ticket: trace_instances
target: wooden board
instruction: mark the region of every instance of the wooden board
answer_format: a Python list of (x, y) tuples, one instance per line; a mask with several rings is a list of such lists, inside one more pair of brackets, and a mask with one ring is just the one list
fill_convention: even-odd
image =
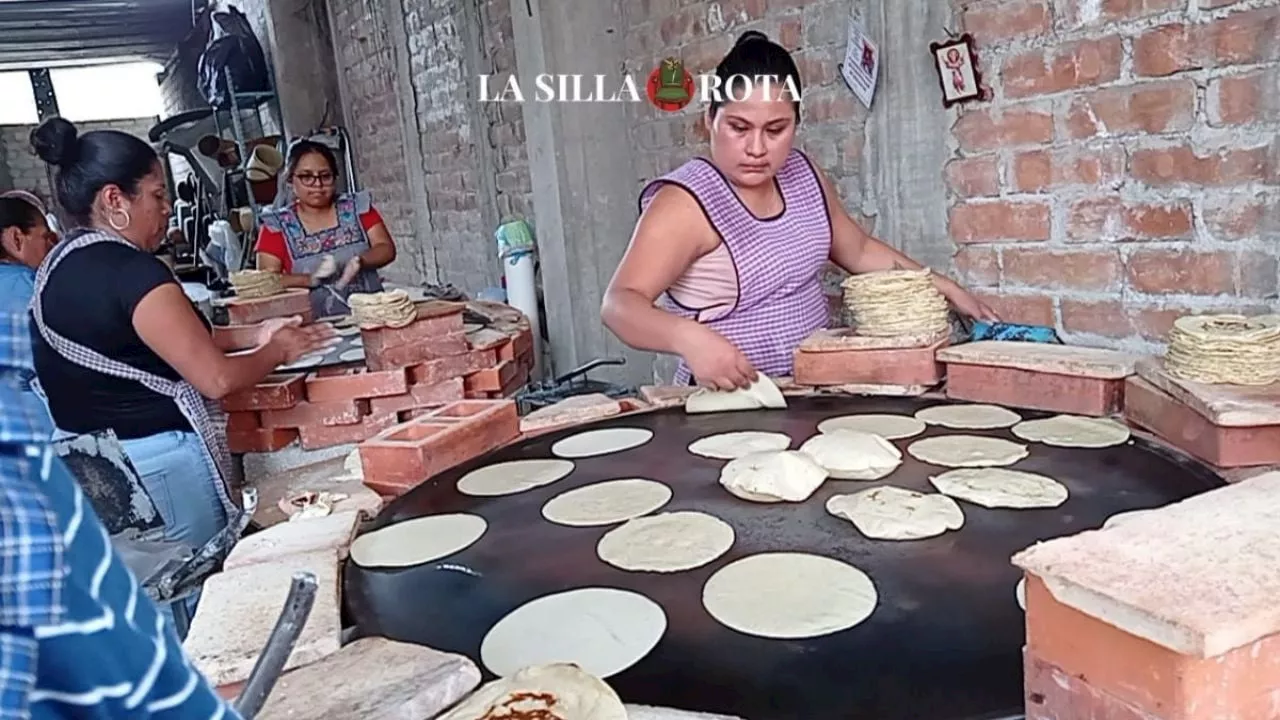
[(946, 363), (1000, 367), (1056, 374), (1103, 379), (1122, 379), (1134, 373), (1138, 356), (1107, 349), (1064, 345), (1003, 341), (979, 341), (939, 349), (936, 360)]
[(1253, 427), (1280, 425), (1280, 383), (1264, 386), (1217, 385), (1182, 380), (1171, 376), (1165, 368), (1163, 360), (1158, 358), (1146, 358), (1137, 363), (1137, 374), (1152, 385), (1193, 409), (1216, 425), (1222, 427)]

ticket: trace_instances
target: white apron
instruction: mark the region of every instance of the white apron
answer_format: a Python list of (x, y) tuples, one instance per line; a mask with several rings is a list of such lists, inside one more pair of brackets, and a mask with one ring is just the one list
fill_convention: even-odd
[[(218, 483), (218, 497), (229, 519), (238, 508), (229, 500), (227, 484), (232, 476), (232, 465), (225, 434), (225, 417), (217, 403), (202, 396), (194, 386), (185, 380), (175, 381), (139, 370), (72, 341), (55, 332), (43, 322), (42, 295), (50, 275), (65, 256), (78, 249), (105, 242), (120, 243), (136, 251), (136, 247), (119, 236), (99, 230), (82, 230), (74, 233), (54, 248), (37, 271), (34, 295), (31, 306), (35, 326), (42, 337), (61, 357), (78, 366), (104, 374), (138, 382), (152, 391), (173, 399), (179, 410), (203, 442), (205, 460)], [(43, 395), (43, 387), (38, 390)]]

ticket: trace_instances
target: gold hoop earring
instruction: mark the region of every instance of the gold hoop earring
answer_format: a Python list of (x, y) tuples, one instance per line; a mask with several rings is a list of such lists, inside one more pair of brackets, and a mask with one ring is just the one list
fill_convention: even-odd
[[(122, 232), (128, 228), (131, 223), (131, 217), (127, 210), (122, 209), (110, 211), (107, 218), (109, 226), (114, 230), (118, 232)], [(119, 225), (114, 221), (117, 214), (122, 214), (125, 219), (123, 223)]]

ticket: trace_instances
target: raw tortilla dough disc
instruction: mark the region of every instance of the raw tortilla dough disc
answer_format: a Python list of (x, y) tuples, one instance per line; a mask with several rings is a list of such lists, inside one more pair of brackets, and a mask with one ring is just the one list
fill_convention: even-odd
[(997, 438), (968, 435), (952, 435), (926, 438), (912, 443), (906, 451), (919, 461), (938, 466), (959, 468), (988, 467), (1012, 465), (1028, 455), (1030, 450), (1024, 445)]
[(1050, 418), (1024, 421), (1014, 426), (1011, 431), (1017, 437), (1032, 442), (1040, 442), (1051, 446), (1086, 448), (1099, 448), (1125, 444), (1130, 438), (1131, 434), (1129, 428), (1111, 419), (1066, 415), (1058, 415)]
[(853, 566), (827, 557), (801, 553), (763, 553), (744, 558), (725, 566), (710, 577), (703, 589), (703, 604), (710, 615), (723, 625), (748, 635), (779, 639), (799, 639), (831, 634), (856, 626), (871, 615), (878, 601), (875, 586), (867, 575)]
[(943, 405), (926, 408), (915, 413), (916, 418), (930, 424), (959, 429), (993, 429), (1010, 427), (1022, 420), (1021, 415), (1000, 406), (981, 404), (972, 404), (970, 405)]
[(753, 453), (785, 450), (791, 445), (791, 438), (787, 435), (779, 433), (746, 431), (719, 434), (704, 437), (692, 443), (687, 449), (693, 454), (714, 459), (731, 460)]
[(625, 570), (639, 572), (675, 572), (688, 570), (703, 566), (719, 558), (733, 546), (735, 535), (732, 527), (718, 518), (704, 513), (692, 511), (680, 511), (635, 518), (605, 534), (597, 545), (597, 554), (603, 562)]
[(787, 406), (785, 398), (772, 380), (762, 373), (758, 373), (756, 381), (748, 388), (726, 392), (703, 389), (697, 391), (686, 399), (685, 410), (687, 414), (708, 413), (750, 410), (765, 408), (774, 409), (785, 409)]
[(808, 455), (827, 471), (830, 478), (842, 480), (876, 480), (889, 475), (902, 464), (902, 455), (898, 448), (877, 434), (850, 430), (837, 430), (817, 435), (806, 441), (800, 448), (800, 452)]
[(518, 607), (495, 624), (484, 637), (480, 650), (481, 661), (495, 676), (506, 677), (528, 666), (556, 663), (574, 663), (586, 672), (603, 679), (627, 669), (643, 658), (657, 645), (667, 628), (667, 617), (658, 604), (641, 594), (619, 589), (592, 587), (543, 596)]
[(569, 475), (576, 467), (572, 461), (556, 459), (531, 459), (503, 462), (483, 467), (469, 472), (458, 481), (457, 488), (462, 494), (481, 497), (510, 495), (551, 484)]
[(427, 516), (400, 522), (360, 536), (350, 545), (349, 558), (357, 565), (368, 568), (416, 566), (446, 557), (469, 547), (485, 533), (487, 526), (485, 519), (476, 515), (460, 513)]
[(587, 485), (561, 494), (548, 501), (542, 508), (542, 515), (552, 523), (577, 527), (586, 527), (612, 524), (650, 513), (666, 504), (672, 498), (672, 490), (666, 484), (646, 479), (621, 479)]
[(1025, 577), (1020, 579), (1015, 588), (1015, 598), (1020, 608), (1025, 612), (1026, 610), (1026, 590)]
[(307, 368), (319, 365), (324, 359), (324, 354), (303, 356), (293, 363), (287, 365), (281, 366), (281, 370), (290, 370)]
[(572, 459), (585, 458), (620, 452), (644, 445), (652, 439), (653, 431), (643, 428), (619, 427), (586, 431), (557, 441), (552, 447), (552, 453), (558, 457)]
[(787, 450), (773, 452), (753, 453), (731, 461), (722, 468), (719, 481), (726, 490), (738, 498), (755, 502), (802, 502), (812, 495), (828, 477), (828, 472), (807, 454)]
[(481, 687), (438, 720), (482, 720), (505, 717), (543, 717), (564, 720), (628, 720), (626, 708), (615, 691), (602, 681), (571, 664), (561, 663), (524, 668), (509, 677), (496, 680)]
[(909, 540), (933, 537), (962, 527), (965, 519), (962, 510), (952, 498), (936, 493), (925, 494), (893, 486), (881, 486), (849, 495), (835, 495), (827, 500), (826, 509), (830, 514), (849, 520), (867, 538), (886, 540)]
[(948, 471), (929, 480), (943, 494), (989, 508), (1047, 508), (1056, 507), (1067, 501), (1069, 494), (1067, 488), (1051, 478), (1037, 474), (1001, 468), (971, 468)]
[(335, 324), (335, 330), (337, 334), (342, 337), (348, 337), (358, 335), (360, 331), (359, 328), (353, 325), (344, 327)]
[(863, 414), (828, 418), (817, 425), (818, 432), (827, 433), (837, 430), (850, 430), (873, 433), (890, 440), (912, 437), (923, 432), (927, 426), (924, 421), (911, 416), (887, 414)]
[(339, 360), (345, 362), (363, 361), (366, 357), (365, 350), (362, 348), (355, 348), (342, 352), (339, 356)]

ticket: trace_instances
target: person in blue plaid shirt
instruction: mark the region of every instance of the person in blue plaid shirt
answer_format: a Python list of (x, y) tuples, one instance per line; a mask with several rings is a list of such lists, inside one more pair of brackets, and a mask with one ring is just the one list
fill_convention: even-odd
[(174, 632), (113, 549), (106, 530), (64, 464), (51, 450), (43, 407), (19, 388), (32, 367), (26, 317), (0, 310), (0, 720), (152, 718), (161, 719), (238, 719), (238, 715), (188, 662)]

